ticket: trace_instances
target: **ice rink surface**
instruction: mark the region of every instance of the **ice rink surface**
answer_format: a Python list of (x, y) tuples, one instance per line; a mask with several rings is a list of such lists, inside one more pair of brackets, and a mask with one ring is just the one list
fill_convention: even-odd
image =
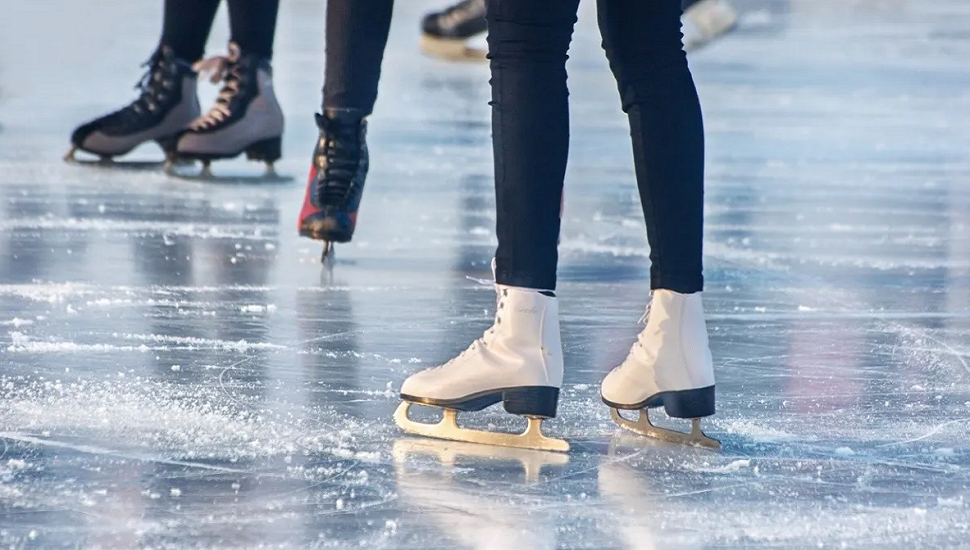
[[(567, 371), (558, 417), (545, 430), (568, 439), (574, 449), (566, 456), (403, 437), (390, 419), (405, 375), (453, 357), (490, 324), (494, 293), (470, 278), (486, 278), (495, 241), (486, 65), (437, 62), (416, 53), (418, 20), (433, 3), (399, 0), (370, 135), (372, 164), (355, 243), (337, 248), (338, 262), (329, 273), (318, 263), (319, 245), (295, 235), (322, 79), (323, 1), (284, 0), (277, 38), (275, 87), (288, 117), (281, 172), (296, 177), (294, 184), (264, 186), (185, 182), (152, 172), (108, 171), (61, 163), (73, 126), (134, 98), (131, 88), (159, 33), (158, 2), (0, 2), (0, 408), (0, 545), (18, 548), (582, 548), (847, 547), (970, 547), (970, 65), (970, 4), (964, 0), (746, 0), (738, 32), (691, 56), (707, 128), (706, 306), (718, 381), (718, 414), (706, 426), (724, 444), (721, 452), (682, 448), (619, 433), (599, 399), (599, 379), (626, 356), (648, 295), (648, 259), (625, 121), (598, 42), (593, 2), (584, 2), (571, 53), (572, 142), (562, 242), (559, 290)], [(503, 428), (517, 423), (497, 408), (465, 417), (473, 425)], [(208, 53), (225, 51), (225, 14), (217, 22)], [(243, 161), (213, 166), (222, 174), (259, 171)], [(135, 156), (159, 158), (150, 145)]]

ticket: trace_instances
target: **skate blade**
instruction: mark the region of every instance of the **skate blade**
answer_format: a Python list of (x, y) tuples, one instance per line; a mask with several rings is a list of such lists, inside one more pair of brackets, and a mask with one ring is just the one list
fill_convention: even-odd
[(130, 171), (158, 171), (165, 165), (164, 161), (136, 161), (114, 160), (109, 158), (101, 159), (91, 159), (77, 158), (71, 155), (63, 157), (67, 163), (79, 166), (101, 168)]
[(569, 463), (569, 455), (556, 452), (501, 446), (489, 446), (461, 441), (449, 441), (437, 439), (425, 439), (403, 438), (395, 441), (392, 452), (395, 462), (402, 465), (408, 462), (409, 458), (422, 455), (435, 459), (444, 467), (451, 469), (462, 458), (486, 461), (517, 461), (522, 467), (525, 481), (531, 483), (539, 481), (542, 468), (549, 466), (562, 467)]
[(324, 267), (329, 270), (333, 268), (336, 258), (334, 244), (332, 241), (324, 241), (324, 246), (321, 257), (321, 262)]
[(427, 55), (434, 57), (452, 61), (486, 61), (487, 51), (482, 49), (468, 46), (464, 40), (448, 39), (437, 38), (432, 36), (422, 35), (420, 41), (420, 49)]
[(427, 424), (413, 421), (407, 416), (412, 403), (405, 401), (399, 405), (394, 415), (396, 424), (406, 432), (433, 438), (490, 445), (528, 449), (563, 452), (569, 452), (569, 445), (565, 440), (547, 437), (541, 431), (542, 418), (527, 417), (528, 425), (525, 431), (519, 434), (499, 433), (463, 428), (457, 425), (457, 411), (450, 409), (443, 409), (443, 418), (437, 424)]
[(167, 164), (164, 172), (169, 176), (182, 180), (232, 185), (280, 184), (293, 182), (295, 177), (287, 175), (281, 175), (270, 169), (263, 174), (243, 175), (222, 175), (214, 174), (209, 167), (204, 165), (201, 171), (191, 171), (178, 169), (180, 165), (174, 165)]
[(639, 418), (635, 421), (624, 418), (616, 408), (611, 407), (611, 416), (613, 421), (622, 428), (642, 435), (673, 443), (716, 449), (721, 449), (720, 442), (704, 434), (700, 427), (700, 418), (692, 418), (691, 433), (684, 433), (655, 426), (650, 422), (647, 408), (639, 411)]

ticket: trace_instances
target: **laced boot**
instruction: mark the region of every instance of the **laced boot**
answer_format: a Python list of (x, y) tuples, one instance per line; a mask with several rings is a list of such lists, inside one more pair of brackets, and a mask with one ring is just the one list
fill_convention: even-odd
[(273, 163), (281, 157), (281, 146), (284, 123), (283, 114), (272, 87), (272, 70), (269, 60), (242, 52), (236, 43), (230, 42), (227, 56), (210, 58), (195, 65), (199, 73), (210, 73), (212, 83), (222, 82), (223, 86), (215, 103), (209, 111), (191, 122), (178, 138), (177, 155), (179, 159), (198, 160), (203, 161), (203, 176), (210, 176), (209, 164), (212, 160), (233, 158), (245, 152), (248, 159), (266, 162), (268, 173), (272, 173)]
[(366, 142), (366, 120), (352, 113), (329, 112), (315, 115), (320, 133), (313, 155), (303, 206), (299, 218), (299, 234), (308, 238), (325, 241), (324, 260), (328, 258), (333, 243), (349, 242), (353, 237), (359, 207), (369, 166), (369, 160)]
[(174, 152), (177, 134), (201, 113), (196, 95), (197, 76), (190, 63), (176, 58), (170, 47), (162, 45), (143, 66), (148, 66), (145, 74), (135, 87), (140, 93), (139, 97), (127, 106), (78, 127), (71, 136), (72, 147), (65, 156), (65, 160), (73, 161), (78, 150), (98, 155), (102, 161), (110, 161), (113, 157), (126, 154), (141, 144), (151, 141), (156, 141), (169, 156)]
[[(641, 434), (674, 442), (713, 447), (719, 447), (718, 442), (704, 435), (700, 428), (700, 418), (713, 415), (715, 411), (715, 384), (712, 358), (704, 316), (701, 293), (684, 294), (660, 288), (655, 292), (644, 316), (645, 326), (625, 361), (609, 373), (602, 382), (601, 393), (603, 402), (611, 407), (613, 420), (622, 427)], [(687, 434), (656, 427), (650, 423), (647, 410), (662, 406), (669, 417), (692, 419), (691, 433)], [(640, 417), (636, 423), (620, 416), (619, 410), (640, 410)]]
[[(396, 423), (406, 431), (431, 437), (496, 445), (562, 451), (569, 450), (566, 441), (545, 437), (540, 430), (542, 420), (555, 417), (564, 368), (556, 296), (551, 292), (496, 284), (497, 303), (494, 323), (481, 338), (476, 340), (462, 353), (445, 364), (415, 373), (404, 382), (401, 389), (402, 403), (395, 415)], [(474, 430), (457, 426), (456, 419), (457, 412), (481, 410), (499, 402), (503, 403), (506, 412), (527, 417), (529, 425), (525, 432), (519, 434)], [(408, 409), (413, 403), (444, 409), (444, 418), (437, 424), (417, 423), (408, 417)]]

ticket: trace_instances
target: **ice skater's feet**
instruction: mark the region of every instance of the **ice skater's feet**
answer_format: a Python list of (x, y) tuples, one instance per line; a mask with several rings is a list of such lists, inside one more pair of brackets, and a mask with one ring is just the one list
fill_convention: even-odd
[(358, 116), (330, 112), (315, 115), (320, 134), (313, 155), (304, 201), (299, 218), (299, 234), (307, 238), (340, 243), (349, 242), (353, 236), (369, 164), (366, 142), (366, 121)]
[[(623, 363), (608, 374), (602, 382), (601, 393), (603, 401), (613, 409), (613, 417), (622, 427), (667, 440), (710, 446), (717, 443), (702, 434), (699, 428), (699, 418), (713, 415), (715, 411), (715, 384), (712, 359), (700, 293), (682, 294), (670, 290), (660, 289), (654, 291), (652, 300), (645, 315), (646, 325)], [(647, 416), (647, 408), (663, 407), (669, 417), (693, 419), (692, 434), (680, 434), (652, 427)], [(642, 410), (641, 420), (636, 423), (623, 419), (618, 410)]]
[[(489, 444), (566, 451), (569, 447), (565, 441), (544, 437), (539, 429), (542, 419), (555, 417), (563, 373), (563, 359), (558, 320), (558, 307), (554, 293), (496, 284), (498, 296), (494, 325), (458, 356), (441, 366), (421, 371), (407, 378), (401, 389), (402, 404), (395, 416), (399, 425), (407, 431), (432, 437)], [(500, 402), (508, 413), (529, 417), (529, 428), (522, 434), (495, 433), (459, 428), (455, 422), (457, 411), (478, 411)], [(424, 424), (411, 421), (407, 416), (407, 410), (411, 403), (445, 409), (445, 417), (440, 424)]]
[(108, 159), (115, 156), (124, 155), (145, 142), (156, 141), (168, 154), (175, 150), (176, 135), (200, 114), (200, 110), (196, 94), (196, 74), (188, 61), (177, 59), (169, 46), (161, 45), (145, 65), (149, 68), (136, 88), (141, 92), (139, 98), (123, 108), (82, 125), (75, 129), (71, 137), (72, 147), (64, 159), (73, 161), (75, 150), (81, 150)]
[(429, 13), (423, 20), (420, 47), (426, 54), (451, 60), (484, 59), (487, 52), (485, 49), (470, 47), (467, 43), (469, 39), (486, 31), (485, 0), (464, 0), (440, 12)]
[(268, 59), (241, 51), (237, 44), (230, 42), (227, 56), (208, 59), (195, 65), (201, 73), (211, 73), (212, 83), (222, 82), (223, 86), (213, 107), (205, 114), (192, 121), (179, 137), (177, 145), (177, 154), (179, 159), (210, 161), (218, 159), (233, 158), (246, 152), (247, 159), (266, 162), (269, 167), (281, 157), (281, 139), (284, 125), (283, 114), (272, 87), (272, 69)]
[(682, 19), (682, 28), (684, 49), (688, 52), (695, 50), (726, 34), (734, 28), (738, 19), (738, 14), (727, 0), (695, 0), (684, 11)]

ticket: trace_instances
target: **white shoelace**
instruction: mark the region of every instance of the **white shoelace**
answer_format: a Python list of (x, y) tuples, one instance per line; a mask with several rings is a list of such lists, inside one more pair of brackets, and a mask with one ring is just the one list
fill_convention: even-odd
[[(638, 324), (645, 326), (648, 322), (651, 309), (652, 301), (652, 291), (651, 294), (651, 299), (646, 306), (644, 314), (638, 319)], [(642, 330), (639, 336), (638, 334), (636, 345), (642, 347), (641, 337), (643, 333)], [(633, 349), (631, 349), (630, 354), (633, 354)]]
[(210, 82), (216, 84), (224, 80), (225, 83), (217, 98), (215, 103), (208, 112), (194, 120), (188, 127), (193, 130), (203, 130), (221, 123), (231, 116), (230, 103), (233, 98), (238, 92), (239, 78), (228, 78), (239, 58), (239, 50), (234, 44), (230, 44), (229, 53), (225, 56), (216, 56), (205, 59), (194, 64), (192, 68), (201, 75), (209, 75)]

